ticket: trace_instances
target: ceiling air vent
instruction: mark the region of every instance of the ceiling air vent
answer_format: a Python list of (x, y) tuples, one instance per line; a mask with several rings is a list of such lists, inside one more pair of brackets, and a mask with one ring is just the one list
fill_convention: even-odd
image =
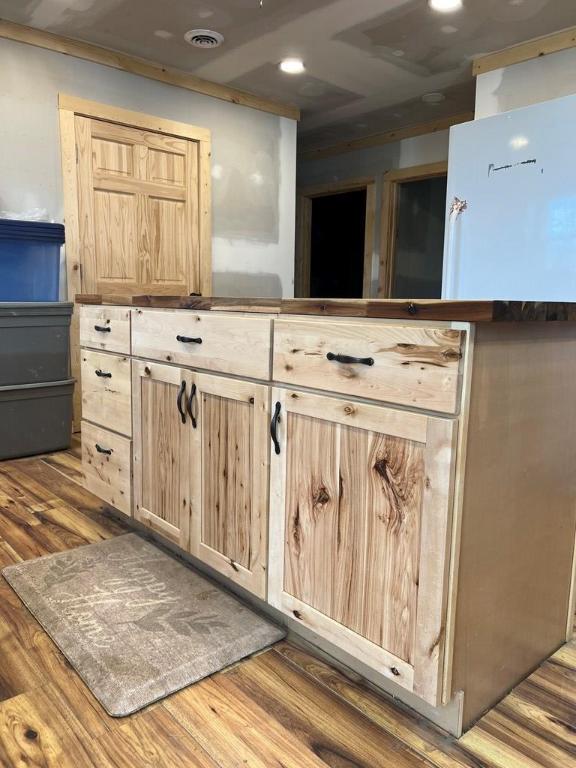
[(193, 29), (185, 33), (184, 38), (186, 42), (195, 47), (205, 49), (212, 49), (220, 46), (224, 40), (223, 35), (215, 31), (206, 29)]

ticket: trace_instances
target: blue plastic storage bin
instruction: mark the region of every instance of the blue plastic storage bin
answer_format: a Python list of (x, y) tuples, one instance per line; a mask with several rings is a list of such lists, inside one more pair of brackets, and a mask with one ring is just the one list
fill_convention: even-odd
[(65, 240), (63, 224), (54, 223), (0, 219), (0, 301), (29, 302), (39, 301), (44, 302), (59, 301), (59, 283), (60, 249)]

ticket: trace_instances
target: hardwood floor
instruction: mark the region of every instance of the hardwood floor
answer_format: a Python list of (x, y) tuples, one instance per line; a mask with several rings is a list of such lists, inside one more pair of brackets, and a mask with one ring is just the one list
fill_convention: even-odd
[[(115, 719), (105, 713), (53, 643), (5, 582), (0, 578), (0, 766), (42, 766), (47, 768), (140, 766), (158, 768), (184, 766), (203, 768), (319, 768), (326, 765), (332, 768), (568, 768), (576, 765), (576, 643), (568, 643), (459, 740), (449, 737), (406, 708), (380, 696), (298, 648), (286, 642), (177, 693), (129, 718)], [(124, 526), (107, 513), (105, 505), (80, 487), (79, 446), (70, 451), (38, 458), (0, 463), (0, 566), (122, 534)]]

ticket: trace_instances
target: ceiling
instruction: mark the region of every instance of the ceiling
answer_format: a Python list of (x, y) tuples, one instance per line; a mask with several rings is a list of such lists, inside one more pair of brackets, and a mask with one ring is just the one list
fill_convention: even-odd
[[(308, 149), (472, 110), (475, 101), (470, 62), (474, 56), (576, 25), (576, 0), (464, 0), (464, 8), (454, 13), (437, 13), (429, 9), (426, 0), (261, 0), (226, 0), (0, 0), (0, 17), (143, 57), (269, 98), (298, 105), (303, 111), (299, 134), (302, 147)], [(225, 35), (223, 46), (213, 50), (198, 50), (185, 43), (183, 34), (191, 28), (210, 28)], [(300, 56), (306, 63), (304, 75), (286, 75), (278, 70), (277, 63), (286, 56)], [(421, 97), (430, 92), (441, 92), (445, 98), (440, 103), (424, 103)]]

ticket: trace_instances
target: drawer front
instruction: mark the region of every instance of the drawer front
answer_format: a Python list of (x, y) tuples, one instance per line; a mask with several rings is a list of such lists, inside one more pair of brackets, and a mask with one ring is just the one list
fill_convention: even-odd
[(261, 379), (270, 379), (271, 317), (249, 317), (238, 315), (217, 315), (213, 313), (194, 313), (189, 311), (135, 310), (132, 319), (132, 349), (135, 356), (203, 369)]
[(83, 349), (81, 367), (82, 406), (84, 418), (99, 425), (128, 436), (132, 435), (131, 400), (131, 383), (130, 358), (122, 356)]
[(370, 323), (280, 320), (274, 321), (274, 354), (273, 377), (276, 381), (441, 412), (454, 413), (457, 409), (464, 332), (452, 329)]
[(82, 426), (82, 459), (85, 488), (127, 515), (131, 515), (131, 502), (132, 498), (131, 485), (131, 443), (129, 439), (83, 421)]
[(124, 307), (96, 306), (81, 306), (80, 311), (80, 346), (130, 355), (130, 320), (131, 310)]

